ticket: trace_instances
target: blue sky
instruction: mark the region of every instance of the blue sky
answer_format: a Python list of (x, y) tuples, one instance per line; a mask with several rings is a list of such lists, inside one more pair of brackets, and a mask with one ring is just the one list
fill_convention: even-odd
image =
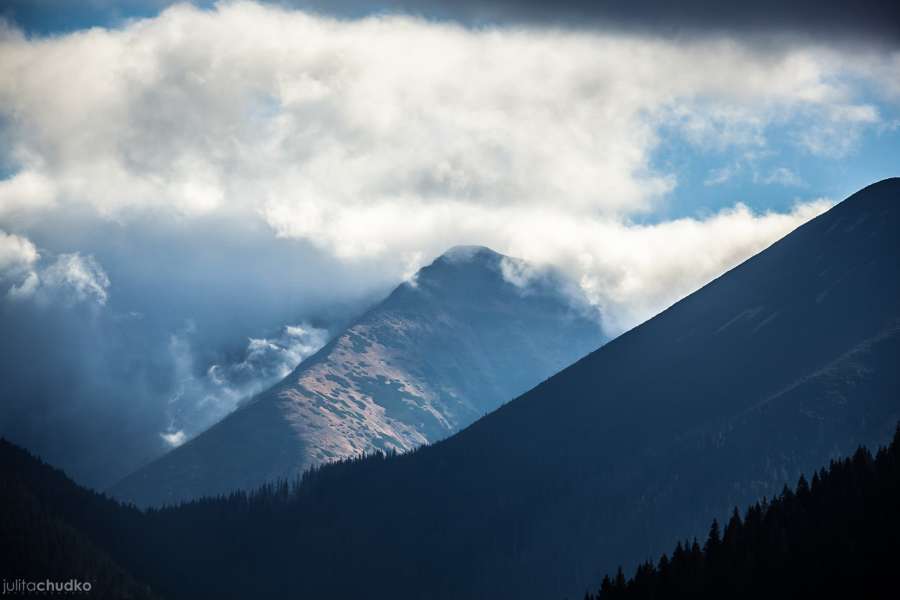
[[(900, 171), (900, 126), (868, 127), (847, 152), (836, 156), (816, 155), (796, 143), (789, 131), (770, 130), (766, 134), (767, 140), (765, 148), (758, 151), (753, 159), (747, 160), (740, 150), (704, 150), (687, 143), (676, 133), (665, 137), (654, 157), (654, 164), (678, 174), (678, 187), (653, 215), (647, 215), (651, 219), (662, 219), (701, 214), (740, 201), (760, 211), (785, 211), (798, 201), (815, 197), (842, 199), (865, 186), (885, 178), (896, 177)], [(894, 106), (880, 105), (883, 117), (887, 122), (898, 122), (900, 115)]]
[[(31, 34), (38, 35), (51, 35), (71, 32), (92, 27), (114, 27), (129, 19), (154, 16), (171, 1), (124, 0), (116, 2), (105, 0), (89, 0), (82, 2), (70, 2), (63, 0), (7, 0), (0, 12), (3, 16)], [(212, 1), (198, 4), (213, 5)]]

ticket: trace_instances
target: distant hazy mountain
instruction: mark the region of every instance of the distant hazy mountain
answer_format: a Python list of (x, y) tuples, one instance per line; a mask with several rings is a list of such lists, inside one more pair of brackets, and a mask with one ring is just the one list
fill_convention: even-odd
[(271, 479), (295, 476), (312, 465), (376, 450), (404, 451), (447, 437), (599, 346), (602, 340), (599, 325), (577, 309), (565, 291), (566, 282), (551, 272), (538, 273), (522, 286), (523, 274), (533, 273), (526, 264), (482, 247), (455, 247), (421, 270), (410, 283), (405, 283), (277, 385), (206, 432), (125, 479), (111, 490), (117, 496), (143, 505), (158, 504), (256, 486)]

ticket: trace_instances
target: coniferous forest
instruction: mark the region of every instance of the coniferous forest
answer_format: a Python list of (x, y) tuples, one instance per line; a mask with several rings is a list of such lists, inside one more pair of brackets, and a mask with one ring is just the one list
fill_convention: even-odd
[[(16, 580), (39, 581), (50, 580), (62, 582), (72, 580), (92, 583), (88, 597), (96, 598), (148, 600), (159, 597), (145, 584), (138, 582), (111, 555), (117, 548), (107, 542), (116, 536), (122, 544), (134, 539), (133, 533), (140, 523), (140, 512), (123, 506), (75, 484), (60, 471), (44, 464), (26, 451), (0, 439), (0, 505), (0, 536), (3, 552), (0, 575), (10, 587)], [(129, 521), (134, 527), (124, 526)]]
[(860, 447), (852, 457), (832, 462), (829, 467), (813, 474), (809, 480), (802, 476), (793, 490), (786, 487), (779, 496), (767, 502), (766, 498), (748, 507), (742, 516), (736, 507), (724, 527), (714, 520), (704, 543), (697, 540), (679, 542), (670, 555), (664, 554), (654, 563), (649, 561), (640, 565), (627, 581), (621, 567), (615, 575), (606, 575), (598, 592), (585, 594), (585, 600), (640, 600), (683, 598), (896, 598), (899, 589), (896, 570), (900, 529), (900, 425), (891, 444), (874, 455)]
[[(895, 598), (895, 568), (900, 530), (900, 424), (891, 443), (874, 454), (862, 447), (851, 457), (835, 461), (771, 500), (762, 499), (741, 513), (736, 508), (724, 526), (713, 520), (707, 539), (679, 542), (671, 553), (639, 565), (629, 580), (621, 570), (605, 577), (598, 591), (585, 593), (585, 600), (645, 600), (667, 598), (806, 598), (810, 597)], [(77, 486), (61, 473), (5, 441), (0, 448), (5, 477), (0, 489), (5, 509), (0, 529), (9, 553), (6, 566), (18, 573), (37, 575), (51, 573), (61, 579), (78, 576), (96, 581), (94, 597), (125, 598), (153, 598), (158, 590), (168, 587), (163, 576), (165, 559), (182, 553), (176, 548), (167, 549), (160, 537), (159, 517), (168, 514), (192, 521), (209, 520), (208, 526), (198, 525), (209, 536), (217, 529), (227, 535), (220, 519), (224, 517), (233, 531), (235, 516), (242, 514), (242, 531), (259, 530), (258, 543), (298, 547), (274, 535), (274, 522), (286, 523), (300, 499), (314, 490), (314, 481), (324, 476), (344, 478), (349, 472), (377, 465), (386, 457), (379, 455), (308, 472), (303, 482), (266, 485), (254, 492), (184, 505), (178, 510), (144, 513)], [(240, 561), (254, 563), (253, 548), (247, 547)], [(202, 574), (203, 554), (192, 567)], [(290, 552), (282, 556), (288, 569)]]

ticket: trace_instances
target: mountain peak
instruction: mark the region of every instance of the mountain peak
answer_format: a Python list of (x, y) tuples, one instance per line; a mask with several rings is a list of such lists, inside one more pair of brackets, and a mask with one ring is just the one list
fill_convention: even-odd
[(894, 209), (898, 206), (897, 199), (897, 194), (900, 193), (900, 177), (891, 177), (876, 182), (851, 195), (848, 199), (840, 204), (845, 210), (864, 209), (875, 204), (881, 204), (889, 206)]
[(371, 308), (315, 355), (302, 362), (288, 377), (204, 433), (117, 484), (114, 494), (148, 506), (257, 486), (268, 480), (294, 477), (311, 466), (378, 450), (406, 451), (449, 436), (599, 346), (604, 339), (596, 321), (572, 310), (570, 299), (554, 287), (526, 294), (505, 279), (501, 263), (508, 258), (482, 246), (454, 246), (418, 272), (414, 281), (398, 285), (385, 300)]
[(450, 248), (416, 273), (414, 287), (423, 286), (448, 297), (469, 297), (476, 290), (493, 295), (503, 286), (504, 278), (501, 263), (509, 258), (485, 246), (473, 245), (458, 245)]
[(438, 259), (454, 262), (488, 261), (493, 262), (505, 258), (503, 255), (485, 246), (477, 245), (456, 245), (445, 251)]

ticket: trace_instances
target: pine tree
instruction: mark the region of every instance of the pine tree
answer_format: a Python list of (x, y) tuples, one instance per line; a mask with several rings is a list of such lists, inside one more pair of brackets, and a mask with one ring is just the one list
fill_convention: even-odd
[(643, 563), (622, 589), (620, 568), (613, 585), (607, 576), (596, 600), (657, 598), (717, 600), (721, 598), (737, 599), (826, 597), (892, 599), (896, 597), (895, 567), (900, 545), (900, 461), (900, 432), (899, 428), (890, 447), (879, 451), (875, 457), (865, 449), (858, 450), (851, 458), (832, 462), (829, 468), (814, 473), (811, 485), (801, 476), (794, 491), (788, 488), (770, 501), (765, 498), (747, 508), (743, 521), (735, 508), (722, 534), (716, 519), (712, 522), (704, 548), (695, 539), (688, 550), (687, 544), (677, 543), (671, 559), (664, 553), (655, 568), (652, 563)]
[(709, 556), (716, 553), (721, 543), (720, 531), (717, 519), (713, 519), (704, 549), (705, 554)]

